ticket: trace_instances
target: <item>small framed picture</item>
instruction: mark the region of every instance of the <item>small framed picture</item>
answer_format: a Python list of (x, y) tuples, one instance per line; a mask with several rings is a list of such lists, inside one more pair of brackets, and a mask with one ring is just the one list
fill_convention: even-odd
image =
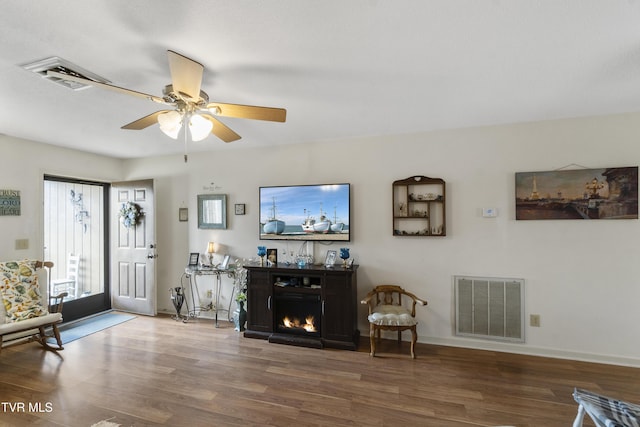
[(277, 249), (267, 249), (267, 260), (274, 264), (272, 265), (277, 265), (278, 260), (277, 259)]
[(189, 266), (196, 266), (198, 265), (199, 257), (199, 253), (190, 253), (189, 260)]
[(223, 270), (227, 270), (229, 266), (230, 256), (229, 254), (225, 255), (222, 262), (218, 267), (218, 269)]
[(328, 250), (326, 254), (325, 263), (325, 267), (333, 267), (335, 263), (337, 252), (334, 250)]
[(235, 204), (235, 214), (238, 215), (245, 215), (245, 204)]
[(188, 208), (179, 208), (179, 221), (183, 222), (188, 221)]

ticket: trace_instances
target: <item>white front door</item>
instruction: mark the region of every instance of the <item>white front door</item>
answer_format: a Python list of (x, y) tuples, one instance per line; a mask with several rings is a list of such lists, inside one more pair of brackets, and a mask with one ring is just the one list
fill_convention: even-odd
[[(153, 180), (143, 180), (112, 183), (111, 198), (112, 219), (111, 224), (111, 285), (112, 307), (118, 310), (149, 315), (156, 315), (156, 274), (155, 209), (153, 186)], [(141, 214), (134, 225), (127, 227), (120, 221), (119, 212), (123, 204), (131, 201)]]

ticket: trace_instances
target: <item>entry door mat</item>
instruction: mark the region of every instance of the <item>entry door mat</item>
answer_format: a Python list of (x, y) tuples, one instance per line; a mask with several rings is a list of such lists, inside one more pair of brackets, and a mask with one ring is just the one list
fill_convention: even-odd
[[(127, 314), (113, 313), (105, 313), (86, 319), (78, 321), (67, 326), (62, 326), (59, 328), (62, 341), (65, 344), (122, 323), (133, 319), (137, 316)], [(55, 343), (55, 338), (49, 338), (49, 342)]]

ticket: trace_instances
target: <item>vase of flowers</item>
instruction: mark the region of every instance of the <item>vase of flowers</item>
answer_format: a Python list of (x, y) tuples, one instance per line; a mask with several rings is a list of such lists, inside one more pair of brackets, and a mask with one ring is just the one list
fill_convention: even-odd
[(245, 292), (239, 292), (236, 296), (237, 309), (233, 312), (233, 319), (236, 332), (237, 331), (245, 331), (245, 326), (247, 316), (247, 312), (244, 308), (244, 304), (247, 298)]
[(119, 211), (119, 219), (122, 224), (125, 228), (129, 228), (134, 227), (137, 223), (138, 218), (141, 216), (140, 208), (134, 203), (129, 201), (129, 202), (122, 203), (121, 207)]

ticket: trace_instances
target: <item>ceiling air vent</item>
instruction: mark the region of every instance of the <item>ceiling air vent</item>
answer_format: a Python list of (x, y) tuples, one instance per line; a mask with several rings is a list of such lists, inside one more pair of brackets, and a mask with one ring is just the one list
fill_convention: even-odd
[(91, 80), (102, 83), (110, 83), (108, 80), (100, 76), (61, 58), (55, 56), (27, 64), (21, 65), (22, 68), (35, 73), (48, 80), (66, 87), (73, 90), (81, 90), (91, 87), (91, 86), (54, 77), (47, 75), (47, 71), (51, 70), (60, 73)]

